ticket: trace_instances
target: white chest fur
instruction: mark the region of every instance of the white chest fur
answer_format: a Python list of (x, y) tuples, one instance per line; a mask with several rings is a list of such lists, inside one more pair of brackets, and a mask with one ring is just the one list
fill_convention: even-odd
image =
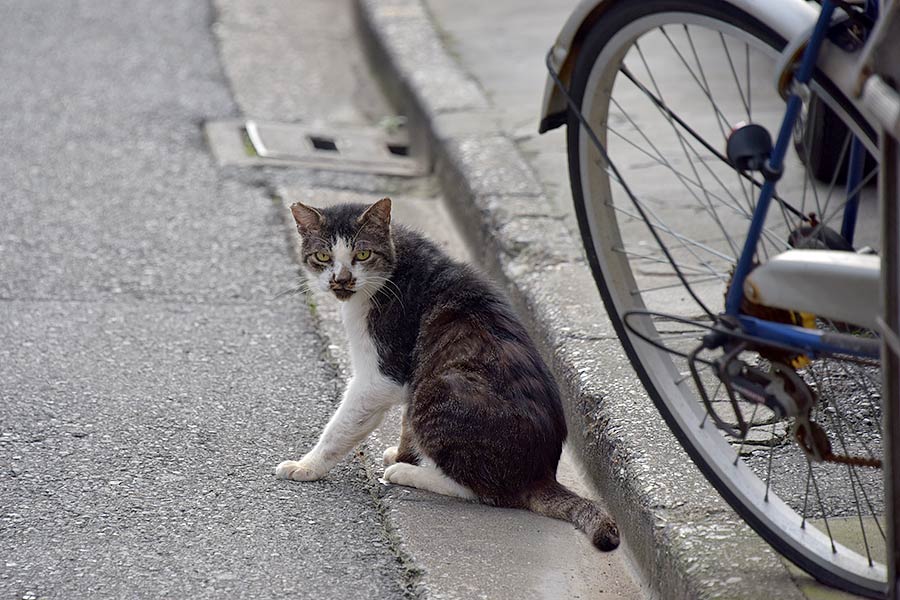
[(408, 391), (405, 385), (401, 386), (383, 375), (380, 370), (376, 345), (369, 331), (367, 318), (371, 305), (370, 301), (360, 293), (341, 304), (341, 316), (348, 337), (353, 377), (348, 388), (348, 393), (353, 396), (363, 398), (366, 403), (371, 402), (375, 405), (386, 408), (395, 404), (406, 404)]

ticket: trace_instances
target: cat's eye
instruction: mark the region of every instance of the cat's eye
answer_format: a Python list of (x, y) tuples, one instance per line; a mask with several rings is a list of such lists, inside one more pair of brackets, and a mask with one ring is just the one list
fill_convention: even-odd
[(331, 260), (331, 256), (327, 252), (319, 251), (315, 253), (315, 258), (319, 261), (325, 263), (330, 261)]
[(371, 254), (371, 250), (361, 250), (355, 253), (355, 259), (359, 261), (364, 261), (370, 258)]

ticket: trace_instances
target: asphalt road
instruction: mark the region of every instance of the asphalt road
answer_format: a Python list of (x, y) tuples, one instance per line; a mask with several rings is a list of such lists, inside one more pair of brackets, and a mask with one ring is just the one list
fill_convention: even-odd
[(341, 384), (321, 356), (322, 346), (306, 311), (292, 298), (274, 299), (296, 276), (283, 236), (281, 217), (265, 188), (218, 172), (205, 146), (200, 125), (205, 119), (234, 117), (237, 113), (212, 40), (210, 6), (194, 0), (88, 0), (72, 3), (35, 0), (0, 4), (0, 350), (0, 598), (278, 597), (339, 598), (403, 596), (405, 578), (384, 531), (379, 505), (355, 461), (347, 461), (323, 482), (302, 486), (274, 480), (272, 466), (299, 453), (332, 412)]

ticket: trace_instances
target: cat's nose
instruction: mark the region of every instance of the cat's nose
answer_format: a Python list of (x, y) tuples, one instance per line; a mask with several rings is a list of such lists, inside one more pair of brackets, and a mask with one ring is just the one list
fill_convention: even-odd
[(333, 275), (333, 280), (336, 284), (341, 285), (345, 285), (351, 283), (352, 279), (352, 275), (349, 270), (345, 268), (341, 268), (338, 273)]

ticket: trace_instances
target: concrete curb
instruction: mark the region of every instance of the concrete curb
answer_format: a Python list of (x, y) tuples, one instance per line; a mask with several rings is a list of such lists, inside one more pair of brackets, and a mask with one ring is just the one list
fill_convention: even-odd
[(573, 239), (514, 142), (498, 127), (495, 110), (473, 79), (466, 75), (446, 51), (421, 0), (357, 0), (358, 29), (369, 60), (393, 104), (409, 118), (414, 151), (428, 155), (451, 209), (484, 268), (503, 283), (555, 373), (564, 393), (571, 444), (617, 519), (638, 566), (662, 598), (801, 598), (805, 597), (779, 557), (746, 526), (709, 486), (672, 436), (634, 376), (605, 313), (577, 239)]

